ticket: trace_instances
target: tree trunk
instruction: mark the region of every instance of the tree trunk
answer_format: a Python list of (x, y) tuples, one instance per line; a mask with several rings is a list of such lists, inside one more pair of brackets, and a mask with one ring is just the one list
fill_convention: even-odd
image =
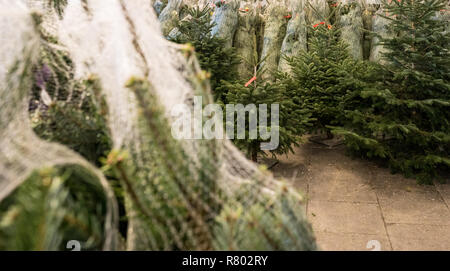
[(250, 144), (250, 146), (248, 148), (248, 153), (249, 157), (253, 162), (257, 163), (258, 157), (259, 144), (257, 143), (255, 144)]
[(258, 153), (255, 149), (252, 154), (252, 161), (256, 163), (257, 163), (257, 159)]

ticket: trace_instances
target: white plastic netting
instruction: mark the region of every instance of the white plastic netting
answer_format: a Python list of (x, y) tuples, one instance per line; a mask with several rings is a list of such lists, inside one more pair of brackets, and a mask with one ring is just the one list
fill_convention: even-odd
[(32, 130), (29, 118), (28, 107), (29, 98), (31, 65), (37, 60), (40, 40), (29, 10), (23, 2), (3, 0), (0, 3), (1, 8), (0, 25), (2, 43), (0, 53), (0, 174), (0, 202), (16, 188), (36, 169), (69, 164), (79, 165), (85, 168), (97, 177), (108, 199), (108, 212), (106, 216), (104, 249), (111, 249), (115, 247), (117, 238), (115, 229), (118, 220), (117, 213), (117, 204), (113, 193), (102, 173), (79, 155), (62, 145), (44, 141), (38, 138)]
[[(275, 180), (270, 174), (248, 160), (227, 140), (173, 140), (169, 134), (170, 109), (179, 104), (185, 104), (193, 109), (193, 95), (203, 95), (205, 103), (211, 102), (208, 84), (203, 78), (194, 54), (184, 46), (172, 44), (162, 37), (160, 27), (150, 1), (142, 0), (69, 0), (61, 19), (49, 10), (44, 1), (18, 1), (0, 0), (2, 40), (0, 47), (0, 201), (6, 197), (24, 181), (34, 170), (44, 167), (72, 164), (79, 165), (96, 176), (102, 186), (108, 202), (108, 211), (106, 220), (104, 249), (118, 249), (117, 222), (117, 203), (108, 182), (101, 171), (82, 157), (63, 145), (40, 140), (33, 132), (29, 118), (30, 81), (33, 76), (32, 64), (37, 62), (40, 50), (47, 48), (61, 52), (70, 59), (74, 69), (70, 82), (62, 82), (49, 75), (53, 85), (64, 86), (64, 95), (55, 91), (41, 90), (38, 106), (32, 110), (46, 112), (48, 106), (57, 101), (81, 106), (88, 95), (77, 87), (77, 81), (96, 77), (107, 107), (106, 121), (114, 149), (126, 151), (128, 156), (116, 164), (116, 171), (124, 186), (128, 221), (127, 249), (169, 250), (174, 249), (229, 250), (282, 249), (316, 249), (310, 228), (304, 217), (301, 196), (286, 183)], [(41, 27), (58, 42), (50, 42), (39, 35), (31, 16), (31, 9), (43, 14)], [(49, 58), (53, 66), (42, 68), (51, 73), (71, 70), (55, 55)]]

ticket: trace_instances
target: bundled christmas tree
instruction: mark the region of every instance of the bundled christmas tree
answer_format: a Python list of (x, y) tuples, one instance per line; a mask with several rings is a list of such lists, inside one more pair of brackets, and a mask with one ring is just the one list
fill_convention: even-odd
[[(106, 200), (96, 176), (78, 164), (58, 167), (48, 167), (36, 171), (13, 193), (0, 204), (0, 250), (65, 250), (69, 240), (83, 240), (81, 244), (84, 250), (102, 250), (105, 233), (104, 224), (107, 211)], [(34, 65), (30, 65), (30, 97), (27, 109), (30, 117), (33, 130), (42, 140), (63, 144), (79, 154), (94, 165), (101, 166), (100, 159), (111, 150), (111, 141), (105, 118), (107, 107), (100, 94), (100, 83), (94, 76), (85, 80), (75, 79), (75, 69), (70, 56), (63, 48), (56, 37), (52, 36), (40, 25), (41, 16), (34, 16), (42, 43), (38, 50), (38, 59)], [(116, 181), (110, 177), (110, 184), (115, 187), (119, 202), (121, 199), (121, 190)]]
[(31, 95), (28, 109), (34, 130), (39, 137), (48, 141), (64, 144), (81, 155), (94, 164), (100, 165), (99, 159), (110, 151), (111, 143), (105, 117), (107, 109), (104, 101), (100, 94), (100, 85), (97, 78), (93, 76), (84, 80), (75, 79), (75, 67), (68, 52), (60, 49), (62, 47), (58, 39), (45, 31), (43, 27), (39, 26), (41, 40), (45, 40), (40, 48), (38, 61), (32, 68), (33, 73)]
[[(111, 2), (109, 6), (72, 1), (64, 12), (62, 21), (50, 30), (60, 30), (61, 45), (52, 43), (37, 33), (39, 14), (29, 12), (25, 5), (11, 1), (0, 2), (8, 20), (0, 20), (1, 33), (9, 43), (0, 45), (0, 61), (7, 69), (0, 69), (0, 169), (0, 249), (56, 250), (69, 248), (80, 240), (81, 249), (180, 250), (290, 250), (317, 249), (310, 226), (305, 220), (301, 196), (286, 183), (274, 179), (245, 158), (228, 140), (179, 140), (170, 136), (172, 122), (167, 117), (172, 104), (181, 103), (191, 109), (192, 104), (185, 98), (195, 94), (202, 95), (208, 103), (212, 102), (204, 71), (200, 70), (195, 56), (191, 50), (176, 50), (161, 38), (154, 12), (144, 8), (145, 0)], [(118, 200), (124, 195), (127, 229), (118, 233)], [(102, 24), (115, 25), (116, 32), (99, 26), (99, 21), (91, 18), (115, 9), (121, 16), (102, 17)], [(96, 162), (99, 150), (114, 148), (102, 162), (102, 169), (87, 161)], [(175, 85), (170, 98), (165, 96), (169, 82), (157, 79), (165, 76)], [(94, 139), (97, 132), (113, 143), (102, 145)], [(111, 188), (112, 182), (120, 188), (121, 196), (114, 194)], [(41, 46), (57, 49), (46, 51), (44, 57), (39, 55)], [(33, 132), (28, 115), (31, 111), (36, 125)], [(94, 31), (95, 35), (86, 37), (85, 28)], [(83, 142), (85, 133), (89, 143)]]
[(338, 107), (343, 97), (349, 89), (353, 89), (358, 88), (358, 82), (353, 76), (352, 72), (357, 62), (349, 55), (346, 43), (339, 38), (340, 31), (325, 22), (320, 22), (310, 27), (309, 32), (310, 39), (308, 45), (309, 51), (303, 51), (297, 56), (288, 59), (292, 71), (292, 75), (284, 74), (280, 74), (280, 78), (284, 80), (287, 86), (287, 93), (298, 107), (311, 113), (314, 120), (312, 130), (317, 131), (324, 132), (331, 138), (331, 133), (327, 126), (331, 124), (338, 124), (341, 113)]
[(65, 167), (63, 168), (46, 168), (32, 174), (24, 184), (20, 187), (0, 205), (0, 250), (28, 250), (32, 251), (41, 250), (66, 250), (66, 244), (71, 240), (83, 240), (82, 247), (86, 250), (101, 250), (104, 239), (104, 230), (103, 226), (106, 210), (106, 202), (102, 194), (102, 189), (98, 184), (94, 176), (79, 167)]
[(218, 37), (212, 35), (211, 31), (214, 25), (211, 21), (211, 16), (212, 10), (208, 5), (202, 8), (198, 7), (191, 8), (187, 8), (188, 15), (182, 20), (178, 22), (177, 28), (169, 34), (169, 39), (178, 43), (188, 43), (192, 45), (196, 51), (199, 62), (202, 69), (210, 73), (210, 77), (211, 87), (215, 95), (216, 99), (222, 99), (225, 94), (215, 91), (222, 80), (234, 80), (237, 76), (237, 66), (240, 61), (234, 49), (225, 47), (225, 41)]
[[(387, 63), (379, 73), (381, 85), (373, 84), (370, 88), (349, 94), (343, 102), (342, 107), (347, 117), (345, 128), (334, 128), (334, 133), (343, 135), (349, 147), (367, 157), (380, 158), (388, 163), (394, 172), (401, 172), (408, 176), (414, 176), (423, 182), (429, 182), (444, 172), (448, 172), (450, 163), (450, 34), (445, 31), (447, 22), (437, 15), (440, 10), (445, 8), (446, 0), (419, 1), (415, 0), (403, 0), (401, 1), (384, 1), (384, 7), (387, 12), (386, 18), (391, 22), (387, 27), (389, 38), (379, 37), (385, 52), (383, 56)], [(361, 105), (356, 108), (348, 108), (346, 104), (355, 104), (356, 100)]]

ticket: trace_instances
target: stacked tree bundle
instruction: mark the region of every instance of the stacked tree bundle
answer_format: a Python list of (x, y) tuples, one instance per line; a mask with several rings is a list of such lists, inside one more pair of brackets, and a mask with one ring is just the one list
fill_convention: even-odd
[(287, 15), (287, 18), (290, 19), (287, 25), (286, 35), (283, 41), (281, 49), (281, 54), (282, 56), (279, 63), (279, 70), (283, 72), (290, 72), (290, 67), (287, 61), (287, 58), (295, 56), (299, 54), (303, 50), (307, 50), (307, 26), (306, 22), (305, 1), (303, 0), (294, 0), (289, 4), (291, 4), (290, 9), (293, 13)]
[(265, 19), (264, 38), (262, 48), (261, 58), (263, 67), (269, 72), (263, 74), (263, 80), (273, 80), (272, 73), (278, 69), (278, 64), (280, 59), (280, 55), (282, 43), (285, 36), (286, 30), (287, 21), (284, 17), (288, 15), (288, 10), (286, 8), (285, 3), (279, 2), (274, 2), (269, 5), (265, 11), (264, 18)]
[(379, 43), (379, 36), (387, 37), (386, 28), (387, 21), (383, 16), (385, 12), (379, 0), (343, 0), (336, 1), (314, 0), (275, 0), (271, 1), (251, 0), (244, 1), (228, 0), (207, 0), (203, 1), (177, 0), (156, 1), (155, 8), (160, 14), (159, 19), (162, 24), (163, 34), (172, 36), (176, 31), (176, 22), (185, 19), (188, 14), (186, 10), (190, 7), (210, 7), (212, 12), (212, 24), (211, 35), (224, 39), (226, 48), (235, 47), (242, 61), (238, 68), (241, 78), (249, 78), (254, 72), (254, 63), (260, 63), (269, 72), (262, 75), (264, 79), (274, 80), (272, 73), (278, 70), (283, 71), (289, 71), (289, 66), (286, 61), (285, 57), (291, 57), (306, 49), (308, 37), (307, 27), (322, 22), (327, 22), (341, 29), (341, 38), (346, 42), (351, 56), (356, 59), (368, 59), (379, 62), (384, 48)]
[(258, 61), (257, 32), (257, 25), (260, 20), (259, 15), (258, 7), (256, 7), (249, 1), (244, 1), (240, 3), (238, 23), (236, 33), (234, 37), (234, 45), (237, 54), (242, 60), (237, 68), (240, 79), (247, 79), (252, 77), (254, 73), (254, 67)]
[(363, 26), (362, 11), (360, 3), (358, 0), (342, 0), (340, 3), (339, 9), (337, 13), (337, 24), (341, 29), (341, 39), (345, 41), (349, 46), (350, 54), (356, 59), (363, 59), (363, 45), (362, 47), (363, 32), (362, 34)]

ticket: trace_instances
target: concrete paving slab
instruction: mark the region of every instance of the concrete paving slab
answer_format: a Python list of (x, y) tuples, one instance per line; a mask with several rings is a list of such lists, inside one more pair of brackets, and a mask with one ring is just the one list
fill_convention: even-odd
[(414, 180), (404, 178), (399, 175), (393, 175), (383, 171), (375, 176), (376, 187), (376, 191), (383, 214), (386, 223), (426, 224), (429, 225), (450, 225), (450, 211), (434, 185), (420, 185)]
[(446, 184), (436, 184), (436, 188), (441, 195), (447, 206), (448, 207), (450, 208), (450, 182)]
[(388, 239), (385, 234), (372, 235), (374, 234), (337, 233), (321, 232), (315, 232), (316, 239), (320, 249), (328, 251), (371, 251), (373, 250), (390, 251), (391, 247)]
[(307, 202), (307, 215), (316, 234), (318, 245), (324, 250), (367, 250), (367, 241), (376, 240), (380, 242), (382, 250), (450, 250), (450, 184), (419, 185), (416, 180), (404, 178), (401, 174), (392, 175), (388, 169), (379, 167), (375, 164), (361, 159), (353, 159), (345, 155), (345, 149), (341, 147), (332, 149), (308, 142), (295, 149), (295, 154), (280, 157), (280, 162), (272, 170), (275, 176), (282, 177), (293, 183), (296, 188), (305, 191)]
[(312, 143), (308, 143), (303, 146), (301, 155), (304, 155), (310, 159), (309, 164), (307, 161), (307, 177), (309, 180), (309, 195), (311, 199), (334, 201), (359, 202), (376, 203), (377, 199), (375, 193), (370, 185), (370, 180), (372, 176), (372, 172), (368, 166), (366, 161), (360, 160), (352, 159), (345, 155), (343, 147), (332, 149), (321, 146)]
[(392, 246), (394, 250), (450, 250), (450, 226), (421, 225), (405, 224), (388, 224), (387, 229)]
[(310, 184), (310, 198), (315, 200), (336, 201), (354, 202), (377, 203), (377, 198), (375, 192), (369, 184), (368, 179), (371, 176), (362, 176), (354, 171), (350, 170), (331, 170), (315, 171), (315, 173), (311, 179)]
[(303, 156), (299, 154), (303, 151), (300, 149), (295, 147), (296, 154), (283, 155), (278, 157), (278, 160), (268, 157), (262, 158), (260, 162), (268, 166), (268, 167), (273, 166), (271, 170), (275, 178), (287, 180), (290, 183), (296, 188), (300, 190), (302, 194), (306, 196), (308, 188), (308, 179), (309, 181), (308, 172), (307, 159)]
[(349, 233), (372, 234), (386, 234), (386, 233), (379, 208), (376, 204), (362, 203), (336, 202), (310, 200), (308, 204), (308, 218), (316, 232)]

